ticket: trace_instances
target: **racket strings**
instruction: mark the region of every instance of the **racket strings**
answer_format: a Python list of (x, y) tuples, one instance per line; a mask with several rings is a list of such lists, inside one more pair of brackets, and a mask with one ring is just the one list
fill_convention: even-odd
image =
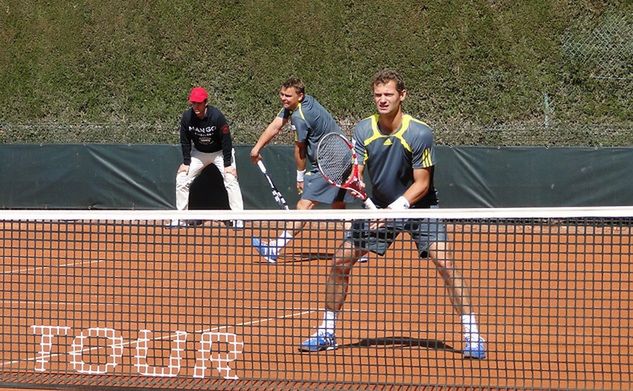
[(353, 154), (348, 144), (343, 140), (337, 137), (330, 137), (319, 145), (318, 159), (319, 159), (318, 163), (322, 173), (335, 183), (342, 184), (349, 178), (352, 173), (353, 166), (352, 162)]

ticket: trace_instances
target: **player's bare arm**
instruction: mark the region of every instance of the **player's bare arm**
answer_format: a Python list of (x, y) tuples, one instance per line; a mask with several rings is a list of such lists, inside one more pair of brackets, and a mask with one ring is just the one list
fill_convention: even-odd
[(302, 194), (304, 186), (303, 175), (306, 171), (307, 159), (307, 148), (305, 142), (296, 142), (294, 148), (294, 157), (296, 166), (297, 174), (297, 179), (296, 186), (298, 194)]
[(288, 120), (280, 117), (276, 117), (267, 127), (251, 150), (250, 155), (252, 161), (255, 165), (261, 158), (261, 150), (274, 138), (278, 135), (286, 124)]
[[(424, 197), (428, 193), (430, 186), (431, 173), (432, 167), (427, 168), (421, 168), (413, 170), (413, 182), (402, 195), (410, 205), (415, 203)], [(390, 208), (395, 209), (395, 204), (393, 208), (390, 204)]]
[[(366, 166), (358, 164), (359, 179), (359, 185), (360, 189), (364, 192), (366, 186), (362, 178), (364, 178), (364, 167)], [(355, 195), (353, 192), (352, 195)]]

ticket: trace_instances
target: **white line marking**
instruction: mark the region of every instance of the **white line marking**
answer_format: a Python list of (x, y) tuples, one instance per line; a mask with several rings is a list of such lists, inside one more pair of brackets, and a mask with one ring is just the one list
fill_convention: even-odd
[(107, 260), (104, 259), (100, 260), (96, 260), (77, 262), (69, 263), (65, 264), (53, 265), (39, 267), (31, 268), (25, 268), (21, 269), (4, 271), (0, 273), (1, 274), (15, 274), (32, 273), (43, 270), (50, 269), (56, 267), (67, 267), (80, 266), (94, 264), (103, 262), (107, 262)]
[[(213, 332), (237, 327), (246, 326), (264, 323), (271, 321), (305, 315), (318, 311), (319, 310), (306, 310), (276, 317), (262, 319), (240, 323), (235, 325), (223, 326), (201, 330), (197, 330), (193, 332), (195, 334), (207, 332)], [(41, 358), (40, 356), (37, 356), (24, 359), (4, 362), (0, 363), (0, 367), (3, 367), (21, 363), (25, 361), (34, 361)], [(156, 340), (171, 339), (177, 335), (174, 333), (169, 335), (152, 338), (149, 340)], [(104, 349), (104, 347), (92, 347), (81, 350), (81, 352), (84, 353), (96, 350)], [(67, 353), (57, 353), (55, 354), (48, 354), (43, 357), (49, 358), (67, 355)], [(123, 346), (132, 346), (136, 344), (136, 341), (131, 340), (123, 343)]]
[[(83, 307), (87, 306), (94, 307), (109, 307), (119, 305), (128, 305), (130, 304), (112, 303), (97, 303), (83, 302), (61, 301), (55, 301), (55, 302), (40, 300), (0, 300), (0, 304), (5, 305), (8, 307), (13, 305), (26, 306), (30, 307), (40, 305), (38, 306), (51, 307)], [(83, 296), (84, 299), (89, 296)], [(94, 298), (97, 295), (93, 295)]]

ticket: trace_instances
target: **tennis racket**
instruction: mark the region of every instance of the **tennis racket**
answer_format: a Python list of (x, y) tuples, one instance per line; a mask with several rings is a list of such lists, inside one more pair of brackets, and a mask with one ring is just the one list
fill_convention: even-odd
[(286, 210), (290, 210), (285, 199), (282, 194), (277, 188), (268, 174), (267, 175), (267, 170), (262, 160), (258, 160), (257, 164), (260, 170), (266, 178), (270, 186), (272, 194), (277, 204), (280, 208)]
[(345, 137), (338, 133), (329, 133), (322, 138), (319, 142), (316, 153), (318, 169), (326, 180), (333, 185), (351, 192), (355, 197), (360, 198), (368, 209), (376, 209), (375, 205), (367, 195), (361, 185), (357, 160), (357, 156), (352, 143)]

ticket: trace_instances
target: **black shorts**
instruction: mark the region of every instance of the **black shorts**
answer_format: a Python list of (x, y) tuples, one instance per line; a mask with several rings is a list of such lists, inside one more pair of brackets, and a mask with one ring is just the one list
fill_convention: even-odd
[(364, 249), (383, 256), (401, 232), (407, 232), (411, 235), (416, 244), (420, 258), (425, 258), (428, 256), (430, 245), (435, 242), (445, 242), (447, 239), (445, 223), (438, 219), (425, 218), (423, 219), (399, 219), (387, 221), (384, 226), (374, 230), (370, 230), (370, 220), (355, 220), (352, 225), (351, 229), (346, 232), (345, 237), (346, 240), (352, 242), (355, 247)]

